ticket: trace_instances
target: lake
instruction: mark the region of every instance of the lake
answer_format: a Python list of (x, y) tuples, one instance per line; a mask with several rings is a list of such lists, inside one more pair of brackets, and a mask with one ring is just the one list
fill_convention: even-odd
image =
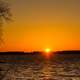
[(58, 57), (56, 57), (56, 56), (49, 59), (43, 58), (41, 57), (43, 56), (37, 55), (33, 55), (29, 54), (31, 55), (9, 55), (11, 56), (7, 55), (2, 55), (0, 56), (0, 60), (1, 61), (1, 59), (6, 59), (4, 60), (2, 60), (2, 62), (0, 62), (0, 74), (0, 80), (80, 80), (80, 58), (79, 58), (80, 56), (77, 55), (76, 57), (74, 56), (71, 57), (70, 54), (67, 58), (66, 55), (62, 54), (64, 55), (58, 55)]

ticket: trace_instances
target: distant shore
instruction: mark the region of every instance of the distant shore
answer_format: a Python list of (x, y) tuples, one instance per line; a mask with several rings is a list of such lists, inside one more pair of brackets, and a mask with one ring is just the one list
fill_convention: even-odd
[[(47, 58), (41, 54), (44, 52), (40, 52), (36, 51), (37, 52), (0, 52), (0, 63), (3, 62), (42, 62), (47, 60)], [(54, 61), (70, 61), (75, 60), (76, 61), (80, 61), (80, 51), (79, 50), (77, 51), (63, 51), (51, 52), (51, 56), (49, 60)]]
[[(12, 55), (16, 55), (17, 54), (22, 55), (20, 54), (24, 55), (23, 54), (25, 55), (26, 53), (31, 54), (35, 53), (33, 54), (40, 54), (44, 52), (35, 51), (31, 52), (18, 51), (8, 51), (6, 52), (0, 52), (0, 55), (9, 55), (7, 54)], [(80, 54), (80, 50), (71, 50), (69, 51), (56, 51), (50, 53), (61, 54)]]

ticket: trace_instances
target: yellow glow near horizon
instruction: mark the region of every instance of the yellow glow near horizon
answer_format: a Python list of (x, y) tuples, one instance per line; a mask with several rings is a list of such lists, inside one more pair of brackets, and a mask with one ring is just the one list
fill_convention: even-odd
[(49, 53), (51, 50), (48, 48), (46, 48), (45, 51), (47, 53)]
[(45, 51), (44, 55), (46, 58), (50, 58), (50, 57), (52, 53), (51, 54), (51, 49), (50, 48), (46, 48)]

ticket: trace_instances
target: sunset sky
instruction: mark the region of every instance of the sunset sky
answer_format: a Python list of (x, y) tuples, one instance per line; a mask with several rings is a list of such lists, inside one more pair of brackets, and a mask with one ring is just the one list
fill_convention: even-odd
[(3, 26), (4, 36), (3, 34), (4, 39), (4, 43), (2, 45), (0, 49), (0, 51), (39, 51), (37, 50), (41, 51), (46, 50), (44, 49), (49, 48), (53, 51), (62, 50), (80, 50), (80, 0), (4, 0), (6, 1), (10, 4), (12, 15), (13, 13), (13, 18), (12, 16), (13, 21), (8, 23), (5, 22)]

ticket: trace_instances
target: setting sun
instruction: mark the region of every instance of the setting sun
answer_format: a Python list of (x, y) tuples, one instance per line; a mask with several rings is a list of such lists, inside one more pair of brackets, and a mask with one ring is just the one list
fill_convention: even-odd
[(52, 53), (51, 54), (51, 49), (50, 48), (46, 48), (44, 54), (44, 55), (46, 58), (50, 58), (50, 57)]
[(51, 51), (48, 47), (46, 50), (45, 48), (45, 52), (49, 53)]

